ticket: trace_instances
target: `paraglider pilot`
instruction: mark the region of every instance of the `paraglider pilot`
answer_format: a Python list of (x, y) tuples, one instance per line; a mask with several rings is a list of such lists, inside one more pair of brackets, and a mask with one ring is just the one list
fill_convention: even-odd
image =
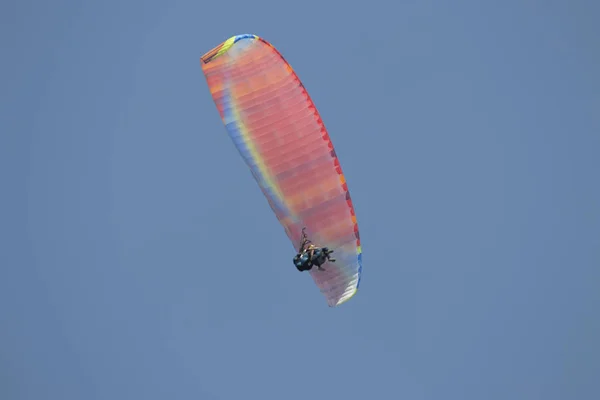
[(299, 249), (297, 254), (293, 260), (296, 267), (300, 272), (310, 270), (315, 266), (321, 271), (325, 271), (326, 270), (321, 266), (328, 261), (333, 262), (337, 260), (330, 258), (330, 254), (334, 252), (326, 247), (316, 247), (307, 237), (305, 230), (307, 228), (302, 228), (302, 237)]

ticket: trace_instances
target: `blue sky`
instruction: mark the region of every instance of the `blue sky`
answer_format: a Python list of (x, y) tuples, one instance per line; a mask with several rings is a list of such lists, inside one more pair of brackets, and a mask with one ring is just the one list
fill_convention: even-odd
[[(599, 3), (591, 1), (477, 1), (255, 2), (146, 1), (8, 1), (0, 5), (0, 42), (2, 46), (0, 109), (1, 244), (0, 261), (0, 399), (148, 399), (491, 399), (600, 399), (600, 315), (600, 157)], [(228, 37), (251, 32), (271, 41), (294, 67), (317, 105), (340, 157), (356, 208), (363, 247), (364, 274), (359, 293), (340, 308), (330, 309), (307, 274), (298, 274), (291, 262), (294, 251), (222, 125), (200, 69), (199, 56)], [(270, 249), (259, 257), (256, 246)]]

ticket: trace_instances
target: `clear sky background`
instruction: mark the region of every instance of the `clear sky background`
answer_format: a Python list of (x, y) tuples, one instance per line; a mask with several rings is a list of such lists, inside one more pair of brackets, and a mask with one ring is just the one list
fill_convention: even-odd
[[(259, 399), (596, 400), (600, 398), (600, 40), (598, 1), (299, 1), (47, 1), (8, 0), (0, 3), (1, 82), (0, 107), (0, 399), (5, 400)], [(340, 308), (329, 308), (308, 274), (299, 274), (291, 263), (294, 251), (222, 125), (200, 67), (199, 57), (229, 36), (252, 32), (272, 42), (295, 68), (320, 111), (341, 160), (357, 212), (364, 254), (364, 274), (359, 293)]]

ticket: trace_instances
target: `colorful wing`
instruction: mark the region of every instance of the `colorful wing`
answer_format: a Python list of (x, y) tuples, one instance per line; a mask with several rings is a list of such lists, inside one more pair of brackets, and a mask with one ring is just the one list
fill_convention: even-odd
[(317, 245), (333, 248), (336, 262), (325, 264), (326, 271), (310, 271), (313, 279), (332, 307), (345, 302), (355, 294), (360, 282), (362, 266), (360, 240), (356, 217), (342, 169), (327, 131), (314, 105), (304, 87), (290, 66), (276, 49), (262, 38), (246, 34), (230, 38), (201, 57), (201, 65), (214, 101), (229, 134), (296, 249), (301, 237), (301, 231), (304, 226), (309, 238)]

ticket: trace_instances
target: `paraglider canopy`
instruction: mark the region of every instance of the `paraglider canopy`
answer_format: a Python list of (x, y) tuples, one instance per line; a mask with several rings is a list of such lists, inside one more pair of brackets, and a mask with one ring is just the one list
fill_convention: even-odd
[(352, 297), (359, 287), (362, 270), (362, 254), (357, 220), (345, 178), (331, 139), (315, 106), (305, 88), (292, 68), (271, 44), (255, 35), (245, 34), (231, 37), (201, 57), (201, 65), (214, 101), (224, 124), (234, 144), (245, 161), (275, 214), (294, 246), (300, 241), (303, 226), (308, 236), (316, 243), (335, 250), (336, 263), (329, 263), (325, 271), (313, 269), (310, 274), (330, 306), (337, 306)]

